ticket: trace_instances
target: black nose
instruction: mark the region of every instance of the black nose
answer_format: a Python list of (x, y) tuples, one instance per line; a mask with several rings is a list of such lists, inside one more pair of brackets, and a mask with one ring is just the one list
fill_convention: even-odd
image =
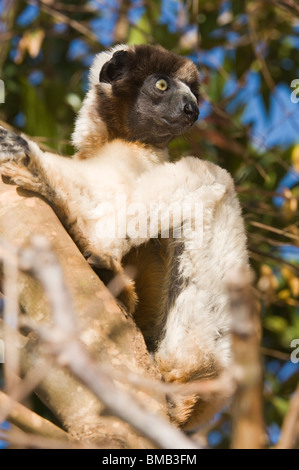
[(197, 120), (199, 113), (199, 111), (197, 105), (193, 102), (189, 102), (185, 104), (184, 108), (184, 112), (188, 117), (191, 120)]

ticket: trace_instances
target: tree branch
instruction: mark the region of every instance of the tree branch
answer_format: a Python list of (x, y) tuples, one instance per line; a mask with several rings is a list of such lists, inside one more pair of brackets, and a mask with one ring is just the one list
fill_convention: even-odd
[(68, 434), (60, 428), (49, 421), (45, 419), (14, 400), (10, 397), (4, 393), (0, 391), (0, 408), (9, 409), (9, 413), (7, 418), (9, 422), (17, 426), (24, 431), (41, 436), (58, 439), (65, 440), (69, 440)]
[[(105, 364), (125, 374), (128, 370), (150, 379), (160, 380), (160, 375), (157, 371), (147, 351), (141, 334), (131, 319), (125, 317), (111, 294), (97, 277), (68, 235), (49, 206), (39, 198), (19, 190), (14, 187), (0, 183), (0, 237), (17, 247), (24, 247), (35, 233), (47, 237), (62, 267), (65, 282), (68, 286), (74, 307), (77, 326), (80, 338), (97, 363)], [(74, 438), (85, 439), (93, 439), (105, 447), (128, 448), (151, 447), (150, 443), (117, 418), (107, 415), (105, 405), (97, 400), (91, 392), (84, 387), (60, 365), (50, 365), (46, 376), (42, 379), (37, 388), (37, 393), (42, 400), (52, 411)], [(19, 298), (22, 308), (29, 320), (40, 326), (48, 326), (51, 322), (51, 309), (42, 289), (34, 278), (21, 273), (18, 278), (18, 288)], [(30, 340), (22, 351), (21, 360), (22, 375), (33, 369), (44, 369), (44, 360), (40, 357), (38, 341)], [(162, 416), (167, 416), (164, 394), (139, 392), (128, 383), (123, 386), (129, 390), (137, 400), (140, 394), (152, 412)]]
[(265, 0), (269, 3), (279, 8), (280, 8), (284, 9), (291, 13), (299, 15), (299, 5), (293, 0)]
[(280, 439), (276, 447), (278, 449), (291, 449), (296, 448), (299, 444), (299, 384), (290, 402), (288, 410), (283, 422)]
[(235, 375), (237, 382), (237, 389), (234, 397), (232, 411), (232, 448), (239, 449), (250, 449), (263, 448), (266, 442), (265, 435), (265, 429), (263, 419), (263, 410), (262, 389), (263, 385), (260, 352), (259, 331), (260, 327), (256, 304), (256, 300), (253, 294), (248, 272), (238, 271), (232, 272), (228, 275), (227, 282), (230, 299), (232, 318), (232, 345), (234, 361)]

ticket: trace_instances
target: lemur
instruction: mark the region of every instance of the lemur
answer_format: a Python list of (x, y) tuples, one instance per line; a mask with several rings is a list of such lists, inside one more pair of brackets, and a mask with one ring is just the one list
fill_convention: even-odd
[[(143, 333), (147, 346), (165, 381), (180, 383), (216, 376), (231, 366), (230, 308), (224, 277), (231, 268), (249, 267), (244, 225), (232, 178), (225, 170), (214, 164), (194, 157), (185, 157), (174, 163), (170, 162), (167, 147), (170, 141), (190, 128), (199, 116), (199, 72), (191, 60), (176, 55), (159, 46), (141, 45), (133, 46), (119, 45), (96, 56), (89, 74), (89, 89), (77, 118), (72, 139), (77, 152), (72, 159), (40, 150), (37, 144), (25, 137), (19, 136), (0, 128), (0, 173), (19, 186), (39, 193), (53, 205), (65, 226), (85, 256), (95, 268), (103, 268), (120, 276), (123, 282), (121, 298)], [(186, 429), (191, 429), (208, 420), (228, 401), (225, 394), (207, 402), (195, 393), (193, 395), (172, 396), (169, 400), (169, 414), (174, 424)], [(108, 233), (115, 222), (125, 217), (126, 226), (118, 236)], [(127, 265), (137, 267), (135, 280), (129, 278), (125, 271)], [(151, 228), (143, 232), (131, 230), (136, 221)], [(188, 224), (182, 210), (182, 206), (191, 208)], [(159, 215), (153, 224), (153, 206)], [(198, 209), (200, 223), (196, 220), (194, 206)], [(143, 208), (143, 219), (135, 215)], [(168, 234), (163, 233), (170, 222)]]

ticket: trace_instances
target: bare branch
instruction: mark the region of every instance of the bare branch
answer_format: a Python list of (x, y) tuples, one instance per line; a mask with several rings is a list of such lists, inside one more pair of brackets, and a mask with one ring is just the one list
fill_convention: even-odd
[(286, 10), (291, 13), (295, 13), (295, 14), (299, 15), (299, 5), (293, 0), (265, 0), (269, 3), (277, 7), (282, 8)]
[(299, 444), (299, 384), (294, 394), (291, 399), (289, 406), (288, 411), (283, 422), (280, 440), (279, 441), (276, 447), (278, 449), (291, 449), (296, 448)]
[(10, 409), (8, 417), (8, 420), (23, 430), (30, 433), (36, 434), (41, 436), (65, 440), (68, 440), (69, 438), (66, 432), (49, 421), (43, 418), (16, 401), (4, 393), (0, 391), (0, 408)]
[(4, 372), (5, 388), (8, 393), (13, 390), (15, 383), (15, 379), (19, 374), (19, 350), (16, 346), (15, 340), (15, 330), (18, 325), (18, 316), (19, 310), (17, 286), (18, 269), (15, 256), (7, 250), (6, 251), (3, 242), (0, 246), (0, 260), (2, 257), (3, 263), (3, 271), (4, 277), (3, 288), (3, 292), (5, 296), (4, 311), (4, 333), (3, 337), (6, 346), (5, 348), (6, 358), (4, 366)]
[(53, 449), (63, 449), (84, 448), (84, 445), (62, 439), (41, 436), (24, 431), (14, 426), (9, 430), (7, 431), (0, 429), (0, 439), (5, 441), (10, 444), (14, 447), (18, 448), (30, 448)]
[(227, 281), (231, 304), (232, 322), (232, 340), (234, 363), (237, 370), (237, 390), (234, 397), (232, 411), (232, 448), (247, 449), (263, 448), (265, 444), (265, 431), (263, 419), (262, 384), (262, 372), (260, 358), (259, 329), (259, 321), (257, 312), (256, 301), (254, 297), (248, 272), (237, 270), (229, 274)]
[[(76, 20), (69, 18), (67, 15), (56, 10), (47, 4), (47, 2), (40, 0), (40, 6), (43, 11), (53, 17), (59, 22), (64, 23), (68, 25), (75, 30), (90, 40), (94, 42), (98, 42), (97, 36), (93, 33), (85, 26), (81, 23)], [(37, 3), (32, 0), (26, 0), (27, 4), (34, 5)]]

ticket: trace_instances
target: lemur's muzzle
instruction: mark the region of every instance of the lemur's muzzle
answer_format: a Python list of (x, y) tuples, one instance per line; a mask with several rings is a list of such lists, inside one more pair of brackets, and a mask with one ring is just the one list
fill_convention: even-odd
[(199, 110), (197, 105), (193, 102), (190, 102), (190, 101), (185, 104), (183, 109), (188, 118), (191, 122), (195, 122), (197, 119), (199, 114)]

